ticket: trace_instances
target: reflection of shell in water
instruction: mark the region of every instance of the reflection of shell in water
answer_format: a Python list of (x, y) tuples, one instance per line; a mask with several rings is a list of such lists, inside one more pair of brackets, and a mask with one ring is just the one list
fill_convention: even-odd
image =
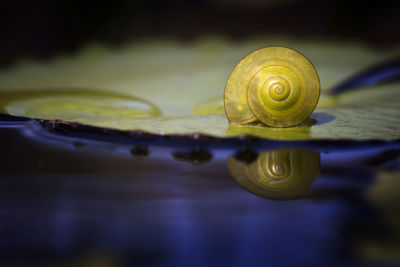
[(247, 165), (232, 158), (228, 158), (228, 167), (235, 180), (244, 188), (253, 193), (267, 198), (276, 199), (289, 199), (303, 196), (307, 193), (309, 186), (315, 177), (319, 174), (320, 166), (320, 154), (312, 151), (296, 149), (278, 149), (280, 150), (269, 151), (261, 153), (258, 159), (251, 164)]
[(228, 120), (232, 123), (243, 124), (258, 120), (269, 126), (280, 127), (288, 127), (296, 125), (302, 122), (309, 117), (317, 105), (320, 93), (320, 85), (318, 75), (312, 64), (300, 53), (291, 49), (282, 47), (266, 47), (253, 52), (240, 61), (231, 74), (226, 85), (224, 97), (225, 109)]

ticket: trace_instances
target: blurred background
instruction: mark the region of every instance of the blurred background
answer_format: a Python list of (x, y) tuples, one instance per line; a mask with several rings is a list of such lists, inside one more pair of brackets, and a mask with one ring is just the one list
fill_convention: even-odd
[(178, 0), (174, 1), (158, 0), (92, 1), (22, 1), (2, 0), (0, 8), (0, 24), (1, 44), (0, 64), (4, 66), (20, 58), (42, 59), (50, 57), (56, 53), (73, 52), (88, 43), (99, 42), (114, 46), (145, 39), (154, 38), (173, 39), (184, 42), (192, 42), (203, 36), (216, 36), (235, 41), (252, 36), (287, 36), (300, 39), (345, 40), (357, 40), (379, 49), (385, 49), (399, 43), (400, 39), (399, 24), (400, 1), (328, 0), (204, 0), (192, 1)]

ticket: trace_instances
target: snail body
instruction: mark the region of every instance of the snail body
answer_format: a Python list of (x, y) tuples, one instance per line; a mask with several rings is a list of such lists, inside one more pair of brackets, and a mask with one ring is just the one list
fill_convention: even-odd
[(256, 121), (260, 121), (268, 126), (277, 127), (290, 127), (299, 124), (309, 117), (317, 105), (320, 94), (320, 84), (318, 75), (314, 67), (309, 60), (297, 51), (283, 47), (267, 47), (255, 51), (249, 54), (238, 63), (232, 72), (225, 86), (224, 100), (225, 112), (230, 123), (238, 124), (245, 124)]

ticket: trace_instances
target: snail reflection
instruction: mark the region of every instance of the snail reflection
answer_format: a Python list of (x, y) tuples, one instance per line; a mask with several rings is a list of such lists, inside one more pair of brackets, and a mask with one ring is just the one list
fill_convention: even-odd
[(275, 199), (292, 199), (301, 197), (306, 195), (312, 182), (320, 174), (320, 156), (318, 152), (292, 148), (284, 148), (260, 153), (257, 159), (249, 164), (239, 158), (235, 157), (228, 158), (227, 162), (229, 170), (235, 180), (244, 188), (252, 193), (266, 198)]

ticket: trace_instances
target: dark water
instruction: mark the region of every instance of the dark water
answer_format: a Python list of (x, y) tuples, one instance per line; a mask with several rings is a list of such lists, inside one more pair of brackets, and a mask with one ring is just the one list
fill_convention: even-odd
[(143, 136), (108, 137), (87, 131), (76, 132), (52, 127), (42, 122), (2, 117), (0, 139), (2, 149), (0, 171), (0, 265), (77, 266), (331, 266), (400, 264), (400, 216), (398, 212), (400, 185), (400, 145), (396, 142), (338, 143), (257, 143), (258, 141), (233, 141), (221, 144), (214, 140), (196, 138), (192, 140)]

